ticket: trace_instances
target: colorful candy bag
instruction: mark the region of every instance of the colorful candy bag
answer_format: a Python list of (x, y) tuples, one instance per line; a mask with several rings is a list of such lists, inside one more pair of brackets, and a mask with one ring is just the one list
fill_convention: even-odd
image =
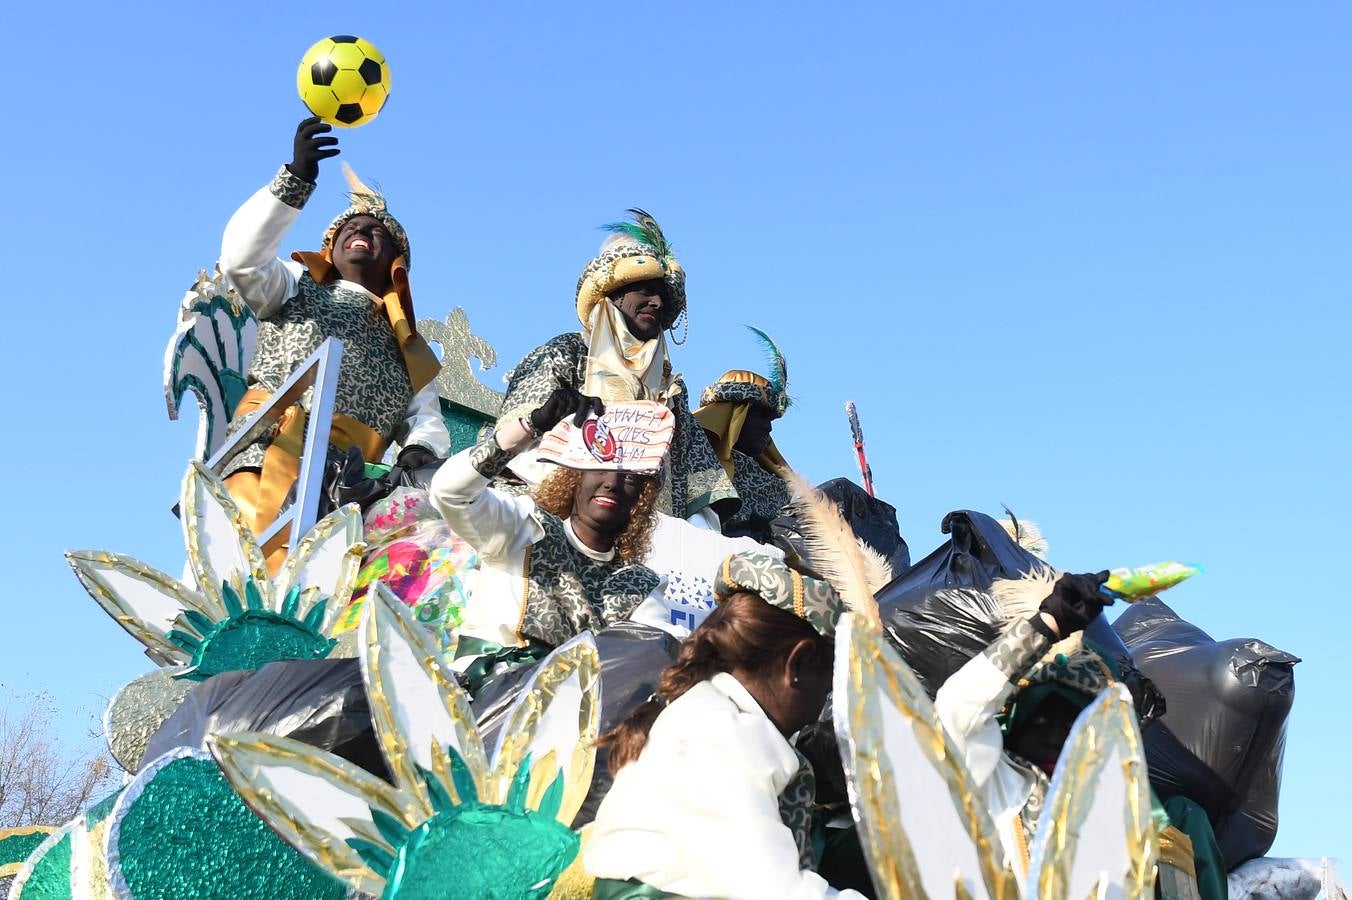
[(368, 546), (352, 601), (339, 620), (335, 633), (356, 628), (367, 593), (374, 582), (381, 582), (413, 609), (416, 617), (434, 634), (446, 660), (454, 658), (457, 631), (462, 621), (467, 598), (463, 576), (477, 565), (477, 552), (454, 533), (429, 502), (426, 490), (402, 486), (370, 509), (365, 517), (365, 537)]
[(1112, 570), (1102, 591), (1126, 602), (1134, 602), (1157, 594), (1180, 583), (1190, 577), (1203, 571), (1200, 566), (1173, 561), (1133, 568), (1121, 568)]

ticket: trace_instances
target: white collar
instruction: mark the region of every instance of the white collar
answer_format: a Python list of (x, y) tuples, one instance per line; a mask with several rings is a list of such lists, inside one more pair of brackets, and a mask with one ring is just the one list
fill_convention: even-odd
[(374, 302), (380, 302), (383, 298), (376, 295), (361, 284), (343, 279), (338, 279), (334, 284), (338, 287), (365, 295)]
[(604, 552), (595, 550), (584, 544), (577, 536), (569, 519), (564, 519), (563, 523), (565, 535), (574, 548), (592, 560), (599, 562), (611, 562), (615, 556), (615, 551), (613, 547), (609, 550)]
[(709, 683), (717, 690), (728, 698), (741, 712), (752, 715), (758, 715), (764, 719), (767, 731), (777, 739), (773, 742), (779, 773), (776, 791), (782, 790), (784, 786), (797, 770), (800, 764), (797, 753), (745, 686), (733, 674), (726, 672), (718, 672), (709, 679)]

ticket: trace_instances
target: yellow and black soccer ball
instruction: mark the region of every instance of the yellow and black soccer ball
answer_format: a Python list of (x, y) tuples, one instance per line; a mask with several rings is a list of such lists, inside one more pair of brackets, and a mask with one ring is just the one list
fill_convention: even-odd
[(371, 121), (380, 111), (387, 100), (390, 88), (390, 72), (383, 54), (367, 40), (349, 35), (337, 35), (317, 41), (303, 56), (297, 72), (297, 87), (302, 100), (312, 112), (326, 122), (343, 127), (356, 127)]

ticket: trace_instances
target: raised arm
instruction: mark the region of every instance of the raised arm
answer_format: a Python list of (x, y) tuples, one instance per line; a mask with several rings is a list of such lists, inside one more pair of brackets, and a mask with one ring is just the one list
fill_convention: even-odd
[(1106, 572), (1095, 575), (1061, 575), (1032, 618), (1016, 621), (1005, 633), (946, 680), (935, 697), (935, 708), (944, 729), (958, 746), (968, 768), (979, 785), (988, 781), (1003, 753), (1003, 735), (995, 717), (1015, 689), (1017, 681), (1029, 671), (1058, 640), (1083, 629), (1111, 600), (1097, 590), (1107, 576)]
[(531, 544), (541, 536), (540, 527), (533, 518), (534, 504), (530, 499), (495, 491), (488, 487), (490, 480), (502, 472), (516, 455), (532, 445), (539, 434), (553, 427), (566, 415), (575, 415), (580, 423), (591, 409), (603, 410), (599, 400), (584, 396), (574, 390), (560, 388), (527, 417), (500, 422), (493, 435), (448, 459), (435, 474), (430, 485), (430, 500), (452, 528), (484, 557), (499, 558)]
[(220, 267), (223, 274), (259, 318), (272, 316), (295, 293), (300, 271), (300, 265), (277, 258), (281, 242), (315, 188), (319, 161), (337, 154), (337, 139), (326, 135), (332, 128), (314, 117), (301, 121), (293, 142), (293, 160), (279, 170), (271, 183), (254, 194), (232, 217), (226, 227), (222, 242)]

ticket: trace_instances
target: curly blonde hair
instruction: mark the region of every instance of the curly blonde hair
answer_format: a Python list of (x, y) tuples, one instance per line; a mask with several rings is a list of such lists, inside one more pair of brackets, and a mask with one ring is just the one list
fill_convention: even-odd
[[(652, 533), (657, 523), (656, 505), (658, 493), (658, 478), (647, 477), (639, 497), (631, 509), (628, 527), (616, 540), (614, 548), (619, 559), (626, 563), (642, 563), (650, 551)], [(574, 498), (582, 477), (582, 470), (558, 467), (540, 483), (534, 494), (536, 506), (562, 519), (568, 518), (573, 512)]]

